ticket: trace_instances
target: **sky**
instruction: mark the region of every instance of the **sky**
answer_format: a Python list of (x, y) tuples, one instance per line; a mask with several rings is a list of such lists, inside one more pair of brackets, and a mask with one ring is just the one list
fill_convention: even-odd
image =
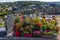
[(9, 2), (20, 1), (38, 1), (49, 2), (59, 2), (60, 0), (0, 0), (0, 2)]

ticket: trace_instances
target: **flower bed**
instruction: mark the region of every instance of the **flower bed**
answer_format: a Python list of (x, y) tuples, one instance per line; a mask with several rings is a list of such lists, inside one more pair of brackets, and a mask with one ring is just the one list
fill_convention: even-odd
[[(51, 19), (46, 19), (44, 15), (42, 18), (43, 19), (39, 19), (38, 17), (35, 19), (34, 20), (28, 17), (24, 18), (22, 15), (22, 17), (18, 16), (17, 17), (14, 24), (14, 30), (13, 28), (14, 32), (14, 36), (17, 37), (22, 37), (20, 36), (27, 37), (41, 37), (47, 35), (51, 35), (58, 34), (59, 30), (59, 27), (57, 27), (57, 22), (55, 16), (52, 17), (52, 21)], [(22, 18), (22, 19), (21, 20), (21, 18)]]

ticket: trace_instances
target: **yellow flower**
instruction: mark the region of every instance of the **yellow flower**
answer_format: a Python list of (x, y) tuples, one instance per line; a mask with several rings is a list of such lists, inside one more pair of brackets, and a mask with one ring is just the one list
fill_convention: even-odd
[(1, 22), (0, 23), (0, 27), (4, 27), (4, 21), (3, 21)]
[(26, 21), (29, 21), (29, 19), (30, 18), (26, 17)]
[(52, 22), (55, 22), (55, 20), (52, 20)]
[(34, 22), (40, 22), (40, 20), (38, 16), (35, 20), (34, 18)]
[(42, 23), (45, 23), (46, 21), (46, 19), (44, 18), (42, 18)]

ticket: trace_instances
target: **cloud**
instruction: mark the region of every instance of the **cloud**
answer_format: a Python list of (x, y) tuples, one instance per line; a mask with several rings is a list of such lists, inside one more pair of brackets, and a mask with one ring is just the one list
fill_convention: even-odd
[(60, 0), (0, 0), (0, 2), (8, 2), (19, 1), (39, 1), (50, 2), (60, 2)]
[(60, 0), (39, 0), (39, 1), (50, 2), (60, 2)]
[(9, 2), (18, 1), (20, 0), (0, 0), (2, 2)]

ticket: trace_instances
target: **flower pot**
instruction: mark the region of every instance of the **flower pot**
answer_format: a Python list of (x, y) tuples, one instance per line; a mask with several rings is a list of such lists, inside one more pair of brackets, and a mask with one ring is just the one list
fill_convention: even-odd
[(34, 30), (36, 31), (33, 31), (33, 35), (34, 37), (38, 37), (42, 36), (42, 32), (38, 30)]
[(50, 30), (46, 30), (46, 32), (50, 32)]
[(20, 37), (21, 36), (21, 32), (20, 31), (16, 31), (15, 33), (14, 31), (14, 36), (16, 37)]
[(46, 38), (50, 38), (55, 36), (49, 35), (42, 35), (42, 37)]
[(25, 33), (24, 36), (25, 37), (32, 37), (32, 34)]
[(33, 34), (38, 34), (36, 35), (40, 34), (40, 31), (34, 31)]

